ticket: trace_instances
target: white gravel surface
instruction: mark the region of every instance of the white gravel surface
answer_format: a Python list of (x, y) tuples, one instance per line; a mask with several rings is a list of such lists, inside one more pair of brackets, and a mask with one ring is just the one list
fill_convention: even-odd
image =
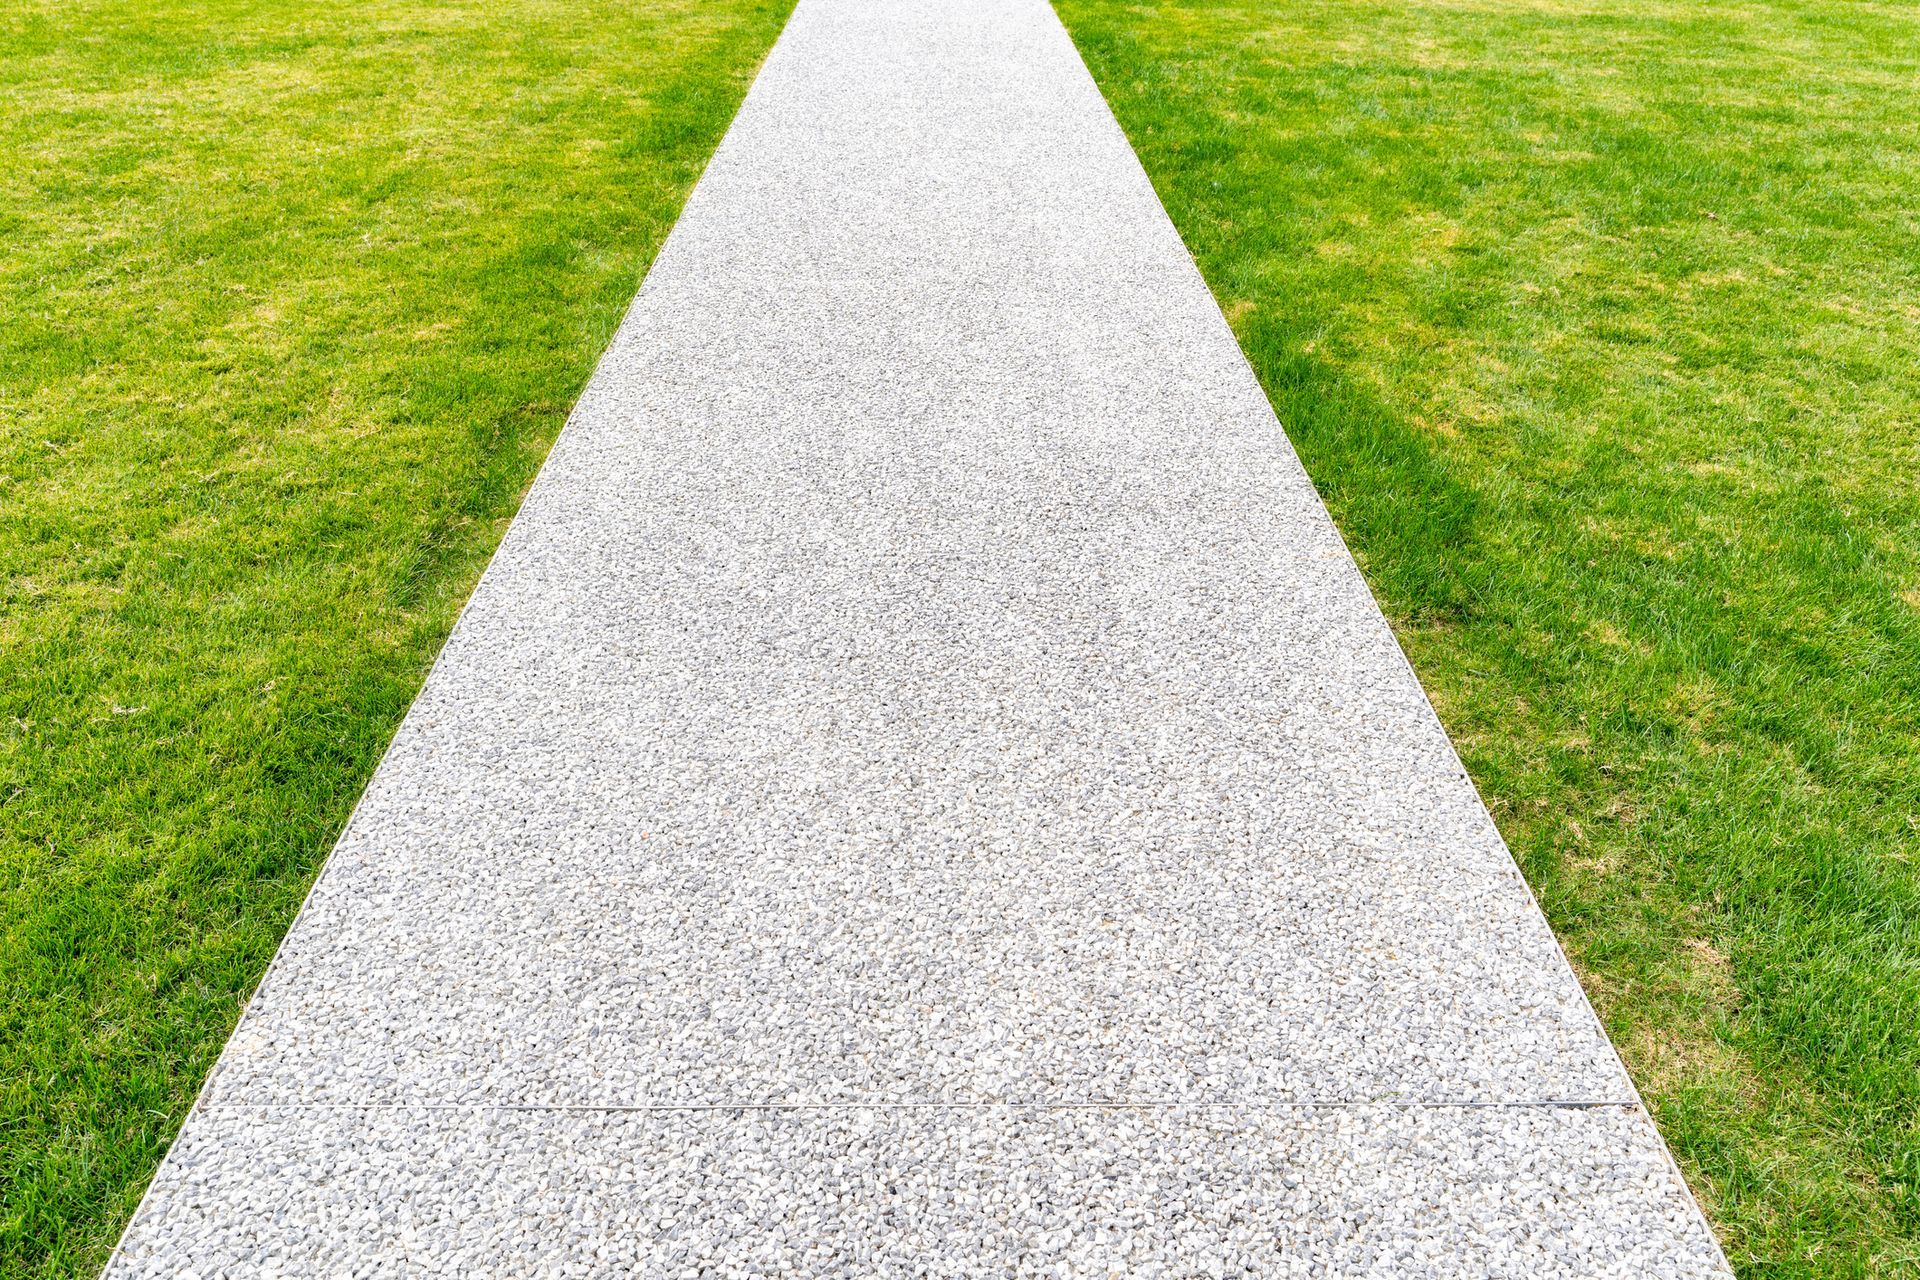
[(1221, 317), (1072, 46), (1043, 0), (801, 0), (123, 1241), (109, 1275), (562, 1274), (1724, 1276), (1724, 1263)]
[(201, 1274), (521, 1274), (711, 1276), (1277, 1276), (1644, 1277), (1717, 1275), (1718, 1260), (1646, 1124), (1625, 1108), (840, 1108), (781, 1111), (655, 1112), (208, 1109), (177, 1146), (147, 1229), (127, 1259), (127, 1274), (176, 1276), (189, 1258)]

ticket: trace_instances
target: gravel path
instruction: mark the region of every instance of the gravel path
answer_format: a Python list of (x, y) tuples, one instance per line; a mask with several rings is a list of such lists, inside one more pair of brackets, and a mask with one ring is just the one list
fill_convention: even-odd
[(1212, 300), (1068, 39), (1043, 0), (801, 0), (107, 1270), (115, 1277), (356, 1274), (1721, 1276), (1726, 1266)]

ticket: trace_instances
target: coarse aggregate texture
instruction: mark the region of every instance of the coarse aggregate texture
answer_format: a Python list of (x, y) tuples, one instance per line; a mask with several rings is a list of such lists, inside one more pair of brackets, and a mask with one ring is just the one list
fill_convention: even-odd
[(200, 1275), (397, 1273), (622, 1275), (1315, 1276), (1649, 1277), (1716, 1274), (1717, 1259), (1650, 1128), (1628, 1109), (1456, 1108), (966, 1108), (878, 1109), (857, 1107), (792, 1111), (604, 1112), (228, 1109), (207, 1110), (180, 1143), (152, 1203), (159, 1223), (124, 1253), (119, 1275), (178, 1278), (183, 1256)]
[(482, 1271), (803, 1269), (766, 1250), (793, 1246), (815, 1270), (1106, 1273), (1114, 1267), (1313, 1274), (1722, 1275), (1718, 1252), (1208, 292), (1058, 22), (1040, 0), (945, 5), (809, 0), (797, 10), (649, 276), (132, 1226), (112, 1273), (337, 1273), (363, 1264)]

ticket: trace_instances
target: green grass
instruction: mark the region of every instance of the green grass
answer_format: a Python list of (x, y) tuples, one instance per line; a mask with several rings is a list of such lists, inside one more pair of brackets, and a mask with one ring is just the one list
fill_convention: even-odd
[(1302, 0), (1258, 5), (1062, 0), (1061, 11), (1229, 317), (1742, 1273), (1745, 1277), (1920, 1275), (1920, 126), (1920, 8), (1862, 0)]
[[(1920, 10), (1871, 0), (1173, 4), (1062, 0), (1063, 12), (1236, 329), (1745, 1276), (1920, 1275), (1920, 128)], [(0, 1275), (88, 1275), (103, 1258), (782, 16), (787, 0), (467, 0), (463, 3), (24, 0), (0, 13)]]
[(14, 0), (0, 19), (0, 1276), (89, 1276), (100, 1265), (558, 427), (783, 19), (787, 0), (347, 0), (319, 5), (281, 0)]

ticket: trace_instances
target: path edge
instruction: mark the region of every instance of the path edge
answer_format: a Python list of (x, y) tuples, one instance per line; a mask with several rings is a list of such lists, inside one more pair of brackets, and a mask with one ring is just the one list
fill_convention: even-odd
[(97, 1275), (108, 1280), (123, 1257), (130, 1237), (144, 1219), (157, 1186), (173, 1164), (175, 1151), (188, 1126), (207, 1108), (207, 1098), (218, 1079), (228, 1047), (249, 1020), (264, 988), (282, 965), (283, 951), (296, 933), (339, 852), (360, 823), (368, 791), (419, 710), (421, 702), (440, 670), (444, 657), (465, 628), (472, 604), (480, 597), (510, 541), (515, 538), (518, 517), (547, 481), (552, 460), (572, 431), (587, 392), (598, 379), (603, 366), (617, 350), (654, 270), (678, 234), (686, 210), (698, 196), (716, 157), (732, 137), (742, 109), (782, 41), (800, 2), (793, 0), (777, 34), (757, 61), (728, 123), (675, 214), (673, 224), (657, 246), (590, 373), (581, 384), (564, 421), (519, 500), (508, 525), (469, 592), (401, 718), (376, 761), (328, 853), (323, 858), (271, 958), (242, 1005), (241, 1012), (154, 1170)]
[(1119, 120), (1054, 1), (1048, 0), (1047, 8), (1126, 145), (1130, 158), (1154, 197), (1154, 203), (1188, 265), (1214, 305), (1213, 311), (1239, 358), (1239, 363), (1260, 394), (1273, 426), (1296, 465), (1314, 488), (1315, 500), (1356, 577), (1387, 628), (1395, 653), (1420, 695), (1429, 717), (1439, 730), (1454, 764), (1468, 783), (1483, 817), (1499, 842), (1511, 875), (1547, 932), (1563, 970), (1597, 1028), (1631, 1095), (1631, 1105), (1655, 1135), (1664, 1161), (1686, 1201), (1696, 1225), (1711, 1243), (1721, 1264), (1729, 1276), (1736, 1274), (1714, 1227), (1686, 1177), (1573, 964), (1488, 806), (1425, 686), (1359, 564), (1272, 403), (1272, 399), (1220, 305), (1219, 300), (1181, 234), (1131, 138)]

